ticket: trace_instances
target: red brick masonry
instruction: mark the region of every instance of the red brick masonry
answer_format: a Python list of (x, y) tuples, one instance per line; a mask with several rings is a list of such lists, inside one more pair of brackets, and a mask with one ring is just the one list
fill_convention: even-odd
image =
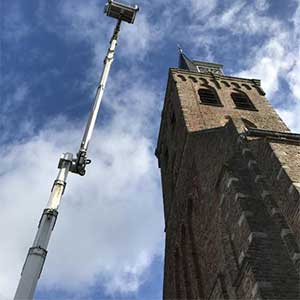
[[(219, 75), (203, 74), (177, 69), (170, 69), (165, 101), (162, 115), (161, 126), (156, 153), (161, 171), (163, 192), (166, 234), (164, 285), (163, 299), (300, 299), (300, 281), (299, 277), (300, 265), (300, 219), (299, 202), (300, 180), (300, 141), (266, 137), (246, 137), (245, 132), (247, 126), (281, 132), (290, 132), (266, 99), (258, 81)], [(214, 106), (201, 103), (198, 93), (199, 88), (210, 88), (216, 92), (223, 106)], [(230, 94), (238, 91), (247, 94), (257, 110), (237, 109)]]

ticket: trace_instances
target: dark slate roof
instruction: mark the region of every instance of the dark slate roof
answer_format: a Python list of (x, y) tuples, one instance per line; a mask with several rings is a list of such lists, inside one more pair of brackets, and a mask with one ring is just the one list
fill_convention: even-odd
[(189, 59), (183, 52), (181, 48), (179, 48), (179, 59), (178, 68), (194, 72), (206, 73), (223, 74), (222, 67), (223, 69), (223, 65), (209, 62), (199, 61), (194, 61)]
[(179, 59), (178, 68), (183, 69), (195, 72), (197, 72), (197, 69), (195, 64), (181, 51), (180, 50)]

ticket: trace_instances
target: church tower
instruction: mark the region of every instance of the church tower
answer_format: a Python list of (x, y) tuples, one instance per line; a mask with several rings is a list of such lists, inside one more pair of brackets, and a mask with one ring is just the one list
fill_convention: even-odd
[(259, 80), (233, 77), (224, 75), (220, 64), (189, 60), (181, 51), (178, 68), (170, 68), (156, 153), (161, 171), (163, 194), (166, 238), (163, 298), (168, 299), (201, 299), (205, 300), (230, 299), (300, 299), (300, 208), (299, 204), (300, 180), (300, 135), (291, 133), (267, 100)]

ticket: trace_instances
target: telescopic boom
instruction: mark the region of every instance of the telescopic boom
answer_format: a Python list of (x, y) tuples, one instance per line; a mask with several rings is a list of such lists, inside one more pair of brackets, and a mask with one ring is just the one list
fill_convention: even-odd
[(100, 79), (93, 106), (88, 119), (78, 153), (74, 160), (72, 153), (66, 153), (61, 156), (58, 166), (59, 170), (57, 177), (53, 185), (48, 203), (42, 214), (38, 227), (38, 230), (32, 246), (29, 250), (21, 273), (21, 277), (14, 298), (16, 300), (29, 300), (33, 299), (36, 287), (43, 268), (47, 253), (47, 248), (58, 214), (58, 209), (65, 189), (67, 177), (69, 172), (81, 175), (85, 175), (85, 166), (91, 162), (87, 157), (87, 152), (89, 144), (94, 128), (110, 69), (114, 56), (121, 23), (123, 21), (130, 23), (134, 23), (135, 17), (139, 9), (137, 6), (133, 7), (110, 0), (105, 7), (105, 15), (118, 19), (104, 62), (103, 70)]

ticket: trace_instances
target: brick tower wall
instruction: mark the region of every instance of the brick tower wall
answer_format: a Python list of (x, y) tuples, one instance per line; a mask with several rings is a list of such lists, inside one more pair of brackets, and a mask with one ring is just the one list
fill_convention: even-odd
[[(161, 169), (165, 216), (166, 235), (164, 289), (164, 299), (300, 299), (299, 265), (300, 261), (300, 223), (299, 219), (300, 143), (294, 140), (263, 137), (247, 137), (244, 133), (247, 126), (278, 132), (290, 132), (266, 99), (258, 81), (211, 74), (202, 74), (171, 68), (166, 94), (156, 155)], [(202, 104), (197, 91), (202, 87), (213, 88), (221, 102), (220, 106)], [(237, 109), (231, 98), (232, 91), (241, 91), (248, 95), (254, 106), (253, 110)]]

